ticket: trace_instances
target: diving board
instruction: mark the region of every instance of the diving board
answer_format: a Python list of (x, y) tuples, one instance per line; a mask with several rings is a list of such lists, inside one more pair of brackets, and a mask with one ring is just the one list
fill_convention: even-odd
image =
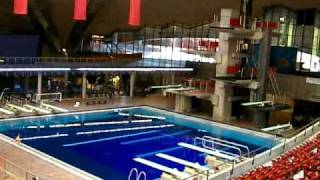
[(288, 124), (278, 125), (266, 128), (261, 129), (264, 131), (272, 131), (280, 129), (290, 128), (291, 126), (291, 125), (289, 122)]
[(27, 105), (24, 105), (25, 108), (29, 108), (30, 110), (35, 111), (46, 114), (50, 114), (52, 112), (48, 110), (47, 110), (34, 106), (26, 104)]
[(12, 115), (15, 113), (12, 111), (10, 111), (6, 109), (2, 108), (0, 108), (0, 112), (8, 115)]
[(186, 148), (201, 152), (211, 155), (221, 158), (226, 159), (232, 161), (233, 161), (239, 157), (237, 156), (232, 156), (225, 154), (222, 153), (217, 150), (215, 151), (204, 148), (190, 144), (185, 143), (181, 142), (179, 143), (178, 144), (178, 145)]
[(253, 102), (241, 103), (242, 106), (263, 106), (267, 104), (271, 104), (274, 102), (270, 101), (260, 101), (258, 102)]
[(179, 88), (172, 88), (164, 90), (167, 92), (181, 91), (185, 91), (196, 90), (196, 88), (192, 87), (183, 87)]
[(8, 103), (8, 104), (5, 105), (7, 106), (11, 109), (15, 109), (23, 112), (30, 113), (33, 111), (24, 107), (18, 106), (17, 105)]
[(181, 179), (186, 179), (192, 176), (189, 175), (189, 174), (179, 171), (176, 169), (171, 168), (154, 162), (141, 158), (134, 158), (133, 160), (140, 163), (151, 167), (159, 170), (163, 172), (165, 172), (175, 176)]
[[(137, 114), (133, 114), (131, 115), (135, 117), (148, 118), (155, 119), (164, 120), (167, 118), (163, 116), (155, 116), (149, 115)], [(123, 116), (129, 116), (132, 114), (120, 112), (119, 111), (118, 115)]]
[(170, 161), (175, 162), (182, 165), (187, 166), (200, 171), (205, 171), (209, 170), (209, 168), (204, 166), (201, 166), (200, 164), (187, 161), (183, 159), (178, 158), (176, 157), (161, 153), (155, 155), (157, 156)]
[(163, 120), (167, 119), (165, 118), (167, 117), (159, 116), (146, 115), (138, 114), (133, 114), (134, 117), (149, 118)]
[(175, 85), (171, 85), (157, 86), (151, 86), (150, 89), (161, 89), (176, 88), (180, 88), (183, 86), (181, 84), (177, 84)]
[(43, 102), (39, 105), (47, 109), (51, 109), (59, 112), (65, 113), (69, 112), (69, 110), (62, 108), (49, 104)]

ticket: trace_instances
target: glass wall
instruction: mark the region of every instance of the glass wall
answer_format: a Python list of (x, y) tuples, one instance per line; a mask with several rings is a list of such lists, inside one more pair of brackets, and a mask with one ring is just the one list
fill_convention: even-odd
[(205, 62), (213, 63), (216, 61), (214, 57), (215, 53), (218, 49), (218, 42), (217, 33), (210, 30), (210, 23), (207, 22), (195, 27), (187, 27), (181, 24), (169, 25), (166, 27), (160, 27), (156, 26), (150, 27), (145, 27), (135, 31), (130, 31), (118, 32), (109, 37), (104, 37), (100, 39), (96, 37), (88, 40), (90, 45), (85, 45), (84, 52), (88, 52), (105, 54), (122, 53), (129, 54), (138, 53), (142, 53), (145, 60), (159, 60), (182, 61)]
[(295, 11), (291, 9), (281, 6), (272, 6), (265, 9), (264, 16), (265, 21), (271, 21), (279, 23), (279, 28), (276, 30), (274, 30), (278, 35), (272, 39), (272, 45), (276, 46), (289, 47), (294, 47), (298, 49), (297, 58), (296, 62), (297, 62), (296, 70), (300, 72), (320, 72), (320, 37), (320, 14), (317, 10), (313, 9), (305, 10), (299, 10)]

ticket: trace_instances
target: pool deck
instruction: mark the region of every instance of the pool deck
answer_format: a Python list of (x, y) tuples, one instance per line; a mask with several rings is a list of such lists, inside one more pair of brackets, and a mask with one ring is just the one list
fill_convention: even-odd
[[(0, 157), (4, 157), (8, 161), (13, 162), (20, 168), (12, 168), (14, 172), (21, 176), (26, 177), (26, 171), (44, 178), (44, 179), (57, 180), (72, 180), (76, 179), (79, 180), (84, 179), (72, 173), (63, 168), (48, 162), (42, 159), (19, 148), (14, 147), (18, 145), (13, 144), (0, 140)], [(56, 105), (63, 108), (67, 109), (70, 111), (86, 111), (91, 110), (112, 108), (130, 106), (134, 106), (147, 105), (169, 110), (173, 111), (174, 107), (174, 96), (167, 96), (153, 95), (148, 97), (137, 97), (133, 98), (127, 97), (116, 97), (114, 98), (106, 104), (96, 105), (88, 105), (83, 101), (79, 99), (75, 99), (65, 100), (61, 103), (57, 103)], [(234, 121), (232, 124), (239, 126), (246, 127), (252, 127), (251, 122), (243, 121)], [(74, 107), (75, 102), (80, 101), (80, 107)], [(201, 114), (196, 114), (196, 116), (209, 118), (211, 117), (205, 116), (201, 116)], [(0, 164), (0, 179), (3, 175), (1, 175), (1, 162)], [(31, 114), (20, 114), (27, 116)], [(8, 164), (6, 168), (9, 168)], [(18, 178), (12, 178), (15, 179), (20, 179)], [(21, 168), (25, 170), (19, 169)]]

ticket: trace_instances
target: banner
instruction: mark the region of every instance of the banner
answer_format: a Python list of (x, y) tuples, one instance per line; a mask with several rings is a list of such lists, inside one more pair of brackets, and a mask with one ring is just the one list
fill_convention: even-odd
[(28, 0), (14, 0), (14, 14), (19, 15), (27, 15), (28, 13)]
[(128, 24), (134, 26), (140, 26), (141, 20), (141, 0), (130, 0), (129, 18), (129, 20)]
[(74, 20), (82, 21), (86, 20), (87, 8), (87, 0), (75, 0), (74, 7)]

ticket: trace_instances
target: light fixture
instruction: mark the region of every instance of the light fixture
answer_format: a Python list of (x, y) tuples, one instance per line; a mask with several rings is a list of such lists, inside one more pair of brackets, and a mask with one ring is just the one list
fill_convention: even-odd
[(75, 70), (80, 71), (89, 71), (112, 72), (116, 72), (114, 71), (123, 72), (147, 72), (164, 71), (168, 71), (166, 72), (173, 71), (186, 72), (190, 72), (194, 70), (193, 68), (78, 68)]
[(35, 72), (50, 71), (69, 71), (72, 69), (70, 68), (0, 68), (0, 72), (26, 72), (24, 71), (29, 72)]

